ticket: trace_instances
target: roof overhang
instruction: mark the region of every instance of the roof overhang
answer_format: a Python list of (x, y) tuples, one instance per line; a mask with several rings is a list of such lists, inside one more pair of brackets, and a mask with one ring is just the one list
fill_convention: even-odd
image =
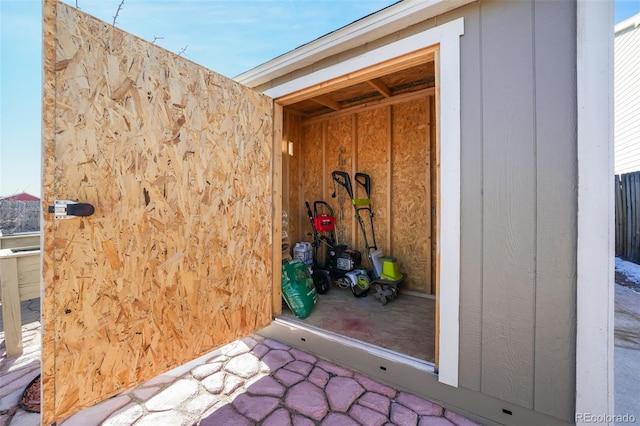
[(255, 87), (302, 68), (318, 62), (328, 57), (362, 45), (406, 28), (410, 26), (470, 3), (476, 0), (404, 0), (390, 6), (286, 53), (235, 77), (235, 80), (249, 87)]
[(616, 36), (631, 29), (634, 29), (640, 26), (640, 13), (639, 13), (615, 25), (614, 30)]

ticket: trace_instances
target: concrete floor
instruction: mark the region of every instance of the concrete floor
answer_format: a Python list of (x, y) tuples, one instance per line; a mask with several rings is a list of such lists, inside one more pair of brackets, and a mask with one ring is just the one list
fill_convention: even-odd
[[(318, 302), (314, 307), (309, 317), (297, 321), (331, 332), (433, 363), (435, 359), (435, 300), (406, 294), (401, 291), (398, 297), (384, 306), (371, 295), (359, 298), (353, 296), (350, 289), (345, 289), (334, 286), (329, 292), (318, 296)], [(283, 316), (297, 320), (293, 313), (283, 303)]]

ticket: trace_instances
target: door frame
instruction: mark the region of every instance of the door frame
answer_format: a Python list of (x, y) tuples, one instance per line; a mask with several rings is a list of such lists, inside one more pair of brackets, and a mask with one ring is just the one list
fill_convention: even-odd
[[(436, 160), (440, 178), (435, 187), (439, 197), (437, 208), (437, 225), (436, 281), (436, 302), (439, 307), (436, 313), (436, 352), (442, 355), (436, 359), (438, 363), (438, 382), (458, 387), (460, 276), (460, 138), (460, 38), (464, 33), (464, 18), (459, 18), (372, 50), (344, 61), (264, 90), (264, 94), (274, 99), (277, 109), (309, 97), (329, 92), (381, 74), (404, 68), (424, 60), (428, 56), (434, 57), (436, 73), (436, 136), (435, 143), (440, 157)], [(274, 178), (274, 207), (280, 212), (282, 204), (282, 150), (284, 145), (281, 134), (274, 139), (274, 154), (280, 157), (274, 160)], [(280, 288), (279, 264), (275, 260), (281, 261), (281, 253), (274, 252), (274, 313), (281, 311), (281, 295), (276, 289)], [(276, 247), (281, 244), (282, 226), (274, 221), (274, 243)]]
[(614, 413), (614, 276), (615, 234), (613, 230), (614, 217), (613, 164), (614, 153), (613, 134), (613, 73), (614, 38), (613, 23), (614, 7), (612, 2), (593, 2), (589, 0), (578, 0), (576, 5), (577, 23), (576, 45), (577, 121), (577, 192), (576, 351), (576, 416), (588, 413)]

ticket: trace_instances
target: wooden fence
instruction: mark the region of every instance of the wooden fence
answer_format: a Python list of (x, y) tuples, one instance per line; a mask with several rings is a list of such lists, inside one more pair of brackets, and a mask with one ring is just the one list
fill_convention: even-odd
[(640, 265), (640, 171), (629, 173), (615, 176), (615, 238), (616, 244), (615, 253), (617, 256)]

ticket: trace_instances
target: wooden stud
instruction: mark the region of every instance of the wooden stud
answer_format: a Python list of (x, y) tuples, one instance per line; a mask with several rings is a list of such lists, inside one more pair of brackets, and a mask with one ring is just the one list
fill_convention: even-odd
[(327, 123), (323, 123), (322, 128), (322, 151), (321, 155), (322, 163), (322, 200), (327, 200), (327, 190), (328, 182), (330, 178), (331, 171), (327, 171), (327, 147), (328, 143), (327, 138), (328, 138), (327, 134), (328, 130), (327, 127)]
[(392, 112), (392, 107), (388, 104), (385, 108), (387, 136), (386, 139), (386, 174), (387, 177), (386, 182), (386, 208), (388, 224), (386, 228), (386, 237), (388, 254), (393, 253), (393, 243), (392, 234), (393, 228), (392, 211), (392, 172), (393, 150)]
[[(296, 227), (296, 231), (293, 235), (297, 237), (290, 242), (303, 240), (304, 231), (306, 224), (306, 215), (304, 211), (305, 192), (304, 169), (304, 163), (306, 159), (306, 151), (308, 143), (306, 136), (308, 130), (299, 125), (299, 141), (294, 152), (296, 182), (293, 187), (297, 197), (297, 204), (292, 204), (292, 211), (288, 212), (290, 218), (293, 218)], [(300, 121), (295, 122), (299, 124)]]
[[(289, 114), (283, 111), (282, 113), (283, 119), (282, 129), (283, 129), (280, 142), (280, 147), (282, 162), (282, 194), (289, 194), (289, 163), (291, 159), (289, 153), (289, 143), (292, 143), (292, 123)], [(289, 210), (289, 197), (284, 197), (282, 200), (282, 210), (287, 211)], [(280, 107), (281, 111), (282, 107)]]
[(432, 147), (434, 139), (432, 137), (432, 128), (433, 124), (432, 117), (432, 109), (431, 96), (426, 98), (426, 109), (425, 120), (427, 124), (425, 130), (424, 136), (426, 141), (427, 148), (425, 154), (426, 156), (425, 161), (427, 168), (427, 179), (425, 185), (426, 199), (428, 202), (427, 206), (428, 210), (426, 217), (427, 223), (427, 227), (430, 231), (428, 252), (425, 261), (429, 268), (428, 274), (429, 280), (425, 290), (429, 295), (434, 295), (433, 258), (433, 242), (434, 238), (433, 221), (433, 207), (434, 189), (432, 171)]
[[(351, 137), (352, 146), (351, 147), (353, 155), (352, 159), (350, 175), (352, 180), (359, 167), (358, 144), (358, 118), (357, 114), (352, 114), (352, 139)], [(355, 247), (355, 241), (357, 241), (358, 229), (358, 224), (354, 214), (351, 214), (351, 236), (350, 241), (354, 242), (350, 245)], [(349, 204), (352, 210), (352, 204), (350, 201)], [(354, 186), (354, 198), (356, 189), (357, 190)], [(367, 253), (363, 253), (364, 257), (366, 257)], [(352, 186), (354, 183), (352, 181)]]

